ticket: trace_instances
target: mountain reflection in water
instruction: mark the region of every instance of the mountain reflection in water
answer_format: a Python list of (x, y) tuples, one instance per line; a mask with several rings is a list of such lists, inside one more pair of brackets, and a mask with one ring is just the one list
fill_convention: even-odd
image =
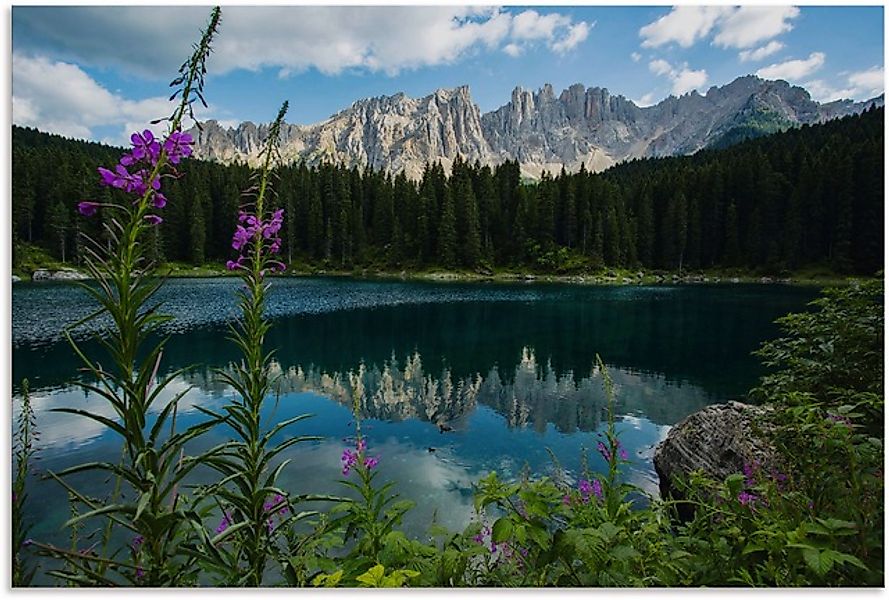
[[(594, 365), (586, 374), (558, 373), (549, 361), (541, 365), (533, 348), (523, 347), (517, 366), (503, 375), (495, 364), (483, 375), (455, 376), (447, 366), (429, 373), (418, 351), (401, 361), (393, 357), (379, 365), (360, 364), (353, 370), (345, 372), (328, 372), (318, 367), (294, 365), (285, 367), (275, 361), (272, 370), (278, 392), (282, 394), (312, 392), (328, 397), (351, 409), (357, 388), (359, 392), (358, 405), (361, 418), (391, 421), (418, 419), (458, 430), (465, 426), (466, 418), (479, 404), (489, 407), (502, 416), (509, 428), (530, 427), (542, 433), (550, 423), (561, 433), (597, 431), (606, 412), (606, 402), (601, 377)], [(615, 414), (644, 416), (657, 425), (671, 425), (710, 402), (712, 398), (698, 387), (667, 380), (663, 376), (631, 371), (615, 366), (607, 366), (615, 385)], [(206, 372), (193, 372), (185, 377), (192, 384), (210, 393), (222, 391), (215, 379)]]

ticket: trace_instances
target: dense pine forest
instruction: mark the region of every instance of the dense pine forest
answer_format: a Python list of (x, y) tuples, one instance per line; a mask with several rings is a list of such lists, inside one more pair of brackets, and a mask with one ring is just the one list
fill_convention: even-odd
[[(289, 263), (329, 269), (468, 269), (520, 268), (553, 273), (583, 272), (609, 267), (685, 270), (728, 268), (775, 274), (817, 263), (838, 273), (872, 274), (883, 268), (884, 108), (873, 108), (860, 115), (751, 140), (723, 149), (702, 151), (690, 157), (636, 160), (597, 174), (586, 172), (545, 175), (539, 182), (522, 181), (518, 164), (511, 161), (493, 168), (457, 161), (449, 177), (438, 163), (427, 167), (421, 182), (374, 171), (326, 164), (314, 167), (297, 164), (278, 169), (276, 205), (286, 208), (282, 252)], [(12, 223), (15, 267), (22, 241), (42, 246), (63, 262), (79, 263), (81, 232), (102, 239), (101, 211), (94, 219), (78, 219), (76, 204), (80, 200), (126, 201), (119, 192), (98, 186), (97, 166), (117, 162), (121, 149), (68, 139), (12, 126)], [(250, 167), (184, 160), (181, 177), (164, 184), (169, 200), (164, 228), (155, 228), (150, 254), (157, 260), (194, 263), (222, 262), (232, 257), (230, 243), (241, 191), (249, 186)]]

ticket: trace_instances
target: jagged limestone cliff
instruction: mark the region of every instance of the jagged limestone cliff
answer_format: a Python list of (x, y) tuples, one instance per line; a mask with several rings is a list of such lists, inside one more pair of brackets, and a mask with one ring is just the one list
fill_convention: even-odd
[[(767, 81), (748, 75), (721, 87), (713, 87), (703, 96), (694, 91), (681, 97), (670, 97), (653, 106), (640, 107), (621, 95), (614, 96), (606, 89), (576, 84), (556, 95), (549, 83), (536, 92), (515, 88), (508, 104), (482, 115), (465, 85), (451, 90), (442, 89), (417, 100), (402, 93), (360, 100), (324, 121), (313, 125), (287, 125), (282, 132), (282, 153), (286, 159), (314, 164), (324, 161), (404, 173), (418, 179), (427, 163), (440, 161), (447, 171), (457, 155), (470, 162), (494, 165), (507, 160), (518, 160), (525, 176), (537, 178), (545, 171), (576, 171), (583, 165), (588, 171), (599, 171), (626, 159), (690, 154), (709, 146), (728, 145), (744, 138), (857, 113), (873, 104), (882, 105), (883, 97), (857, 103), (847, 100), (823, 104), (813, 101), (806, 90), (783, 81)], [(224, 162), (256, 160), (268, 126), (246, 122), (233, 129), (208, 120), (200, 130), (194, 129), (198, 157)]]

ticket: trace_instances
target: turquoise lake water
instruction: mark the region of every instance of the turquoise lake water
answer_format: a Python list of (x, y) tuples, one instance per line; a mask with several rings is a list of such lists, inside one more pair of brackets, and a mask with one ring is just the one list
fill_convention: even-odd
[[(286, 433), (321, 435), (324, 440), (291, 448), (280, 485), (295, 492), (341, 493), (339, 457), (354, 433), (349, 373), (362, 373), (361, 417), (371, 453), (380, 456), (381, 477), (398, 481), (398, 491), (418, 504), (405, 521), (407, 529), (421, 536), (432, 520), (455, 529), (472, 519), (472, 483), (493, 469), (506, 478), (554, 472), (553, 455), (571, 479), (581, 473), (584, 453), (591, 471), (605, 468), (594, 448), (606, 408), (601, 376), (593, 367), (598, 352), (616, 383), (618, 426), (632, 462), (624, 477), (650, 493), (658, 493), (652, 465), (653, 448), (677, 421), (708, 404), (742, 397), (763, 372), (751, 352), (779, 331), (772, 321), (788, 312), (803, 310), (817, 289), (775, 285), (581, 286), (549, 284), (434, 284), (328, 278), (274, 279), (267, 313), (275, 321), (267, 342), (275, 351), (278, 394), (266, 403), (268, 423), (306, 412), (315, 415)], [(39, 431), (39, 474), (95, 459), (120, 457), (120, 440), (87, 419), (51, 412), (53, 408), (75, 406), (110, 415), (100, 399), (77, 387), (79, 363), (59, 332), (91, 310), (89, 298), (74, 285), (18, 283), (13, 286), (13, 397), (19, 398), (21, 378), (29, 378)], [(166, 312), (175, 317), (165, 328), (171, 335), (158, 376), (186, 366), (162, 400), (188, 388), (179, 408), (179, 427), (205, 419), (195, 406), (218, 407), (230, 400), (232, 391), (213, 377), (213, 368), (227, 368), (238, 356), (225, 328), (235, 314), (236, 279), (171, 279), (160, 294)], [(59, 484), (34, 477), (29, 508), (34, 538), (63, 544), (68, 536), (58, 528), (69, 516), (67, 496)], [(80, 476), (71, 482), (97, 497), (107, 493), (108, 483), (93, 476)], [(100, 322), (76, 332), (89, 356), (102, 357), (97, 343), (89, 337), (102, 327)], [(222, 441), (229, 434), (218, 428), (195, 445), (195, 450)]]

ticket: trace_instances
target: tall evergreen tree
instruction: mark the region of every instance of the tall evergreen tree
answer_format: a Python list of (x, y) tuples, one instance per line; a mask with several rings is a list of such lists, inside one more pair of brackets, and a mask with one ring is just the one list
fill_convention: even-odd
[(58, 201), (52, 207), (49, 213), (48, 220), (48, 224), (52, 239), (54, 240), (59, 253), (58, 255), (64, 264), (66, 261), (66, 252), (68, 232), (71, 223), (70, 210), (63, 201)]
[(454, 267), (456, 263), (457, 240), (456, 219), (453, 202), (450, 191), (445, 192), (441, 216), (439, 221), (438, 240), (438, 259), (443, 267)]
[(190, 259), (193, 265), (204, 265), (206, 258), (205, 252), (206, 240), (206, 225), (202, 199), (199, 195), (194, 198), (192, 203), (189, 233), (190, 245)]

